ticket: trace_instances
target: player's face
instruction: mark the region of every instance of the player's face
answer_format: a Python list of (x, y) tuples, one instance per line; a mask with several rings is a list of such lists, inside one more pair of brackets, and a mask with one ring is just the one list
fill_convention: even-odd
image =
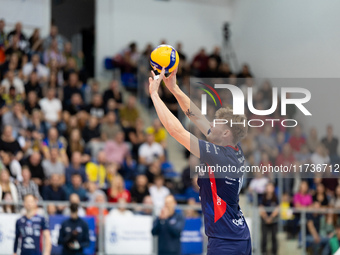
[(225, 127), (225, 125), (217, 124), (214, 127), (214, 125), (211, 121), (210, 126), (210, 130), (208, 135), (207, 136), (208, 141), (213, 143), (218, 144), (221, 140), (226, 130)]
[(35, 198), (32, 196), (27, 196), (24, 201), (24, 206), (27, 211), (28, 212), (29, 212), (36, 209), (37, 205)]

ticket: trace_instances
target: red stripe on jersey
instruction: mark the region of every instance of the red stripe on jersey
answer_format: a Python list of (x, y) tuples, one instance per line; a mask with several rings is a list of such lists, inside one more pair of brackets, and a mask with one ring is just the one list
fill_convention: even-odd
[(211, 169), (209, 165), (207, 163), (209, 171), (209, 176), (211, 187), (213, 200), (214, 206), (214, 221), (215, 223), (223, 216), (226, 211), (227, 205), (227, 203), (218, 196), (217, 193), (216, 182), (214, 174), (210, 169)]
[(239, 151), (239, 148), (238, 147), (234, 147), (230, 145), (228, 145), (224, 147), (229, 147), (235, 150), (235, 151)]

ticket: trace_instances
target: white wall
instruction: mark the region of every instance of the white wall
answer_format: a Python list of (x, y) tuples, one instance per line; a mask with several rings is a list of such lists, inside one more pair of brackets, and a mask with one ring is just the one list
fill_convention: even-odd
[(171, 0), (166, 2), (151, 0), (97, 0), (96, 7), (96, 75), (98, 76), (102, 73), (103, 67), (103, 60), (105, 56), (112, 56), (125, 47), (132, 41), (137, 41), (140, 50), (143, 50), (146, 44), (150, 42), (156, 47), (162, 39), (166, 40), (168, 44), (175, 46), (176, 42), (181, 41), (185, 52), (191, 57), (200, 47), (204, 46), (210, 52), (214, 45), (222, 45), (222, 29), (223, 23), (230, 20), (231, 13), (230, 4), (230, 0), (217, 1)]
[(23, 26), (23, 30), (27, 37), (30, 37), (32, 33), (35, 28), (40, 28), (40, 33), (43, 37), (48, 35), (50, 27), (51, 17), (51, 0), (0, 0), (0, 19), (4, 18), (6, 22), (6, 32), (12, 30), (17, 22), (22, 22)]
[(262, 0), (255, 1), (251, 0), (240, 0), (235, 1), (232, 15), (232, 37), (233, 44), (240, 62), (248, 62), (252, 67), (255, 74), (260, 77), (340, 77), (340, 35), (339, 31), (340, 19), (339, 11), (340, 9), (340, 2), (328, 0), (321, 1), (317, 0), (286, 0), (282, 1)]

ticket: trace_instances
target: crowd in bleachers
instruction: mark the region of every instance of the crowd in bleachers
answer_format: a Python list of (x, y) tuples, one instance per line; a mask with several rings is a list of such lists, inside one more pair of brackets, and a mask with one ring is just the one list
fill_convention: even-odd
[[(58, 32), (58, 28), (52, 25), (49, 36), (41, 38), (37, 28), (29, 39), (23, 32), (21, 23), (17, 23), (13, 31), (5, 31), (5, 21), (0, 19), (0, 122), (1, 126), (0, 149), (0, 201), (21, 201), (25, 194), (32, 193), (40, 200), (78, 202), (83, 201), (102, 203), (107, 202), (154, 204), (159, 212), (166, 196), (171, 193), (181, 195), (181, 201), (190, 204), (199, 203), (197, 182), (195, 178), (190, 178), (190, 166), (183, 170), (181, 180), (174, 179), (173, 162), (168, 161), (167, 133), (157, 118), (148, 128), (141, 119), (136, 97), (132, 94), (128, 95), (121, 89), (121, 80), (112, 80), (105, 91), (101, 91), (101, 85), (96, 81), (88, 82), (83, 55), (72, 51), (72, 44)], [(301, 125), (291, 129), (277, 125), (273, 127), (267, 125), (263, 128), (250, 128), (248, 135), (241, 143), (248, 165), (300, 165), (306, 163), (334, 165), (339, 162), (338, 140), (334, 133), (332, 126), (328, 126), (324, 135), (319, 135), (314, 127), (308, 131)], [(301, 178), (284, 178), (279, 202), (278, 182), (274, 175), (257, 174), (247, 181), (247, 192), (255, 192), (261, 206), (280, 206), (285, 209), (282, 214), (261, 213), (263, 228), (276, 233), (278, 216), (286, 221), (287, 230), (292, 237), (297, 236), (299, 215), (289, 213), (289, 207), (340, 208), (340, 187), (337, 178)], [(178, 71), (178, 81), (188, 86), (190, 76), (205, 77), (223, 77), (244, 90), (251, 85), (255, 89), (254, 104), (256, 109), (265, 109), (272, 104), (271, 83), (255, 84), (249, 65), (244, 65), (240, 72), (235, 72), (224, 62), (219, 47), (214, 48), (210, 54), (202, 47), (190, 62), (179, 42), (176, 47), (181, 60)], [(149, 55), (153, 48), (149, 43), (141, 54), (136, 43), (133, 43), (113, 57), (113, 65), (121, 70), (122, 76), (128, 72), (146, 81), (138, 86), (146, 86), (150, 70)], [(339, 220), (331, 214), (308, 217), (307, 231), (313, 242), (333, 232)], [(172, 112), (178, 117), (179, 107), (171, 94), (163, 87), (162, 98)], [(70, 214), (67, 207), (49, 204), (48, 214)], [(79, 214), (99, 215), (98, 208), (88, 206), (87, 211), (80, 207)], [(7, 205), (0, 208), (3, 212), (14, 212), (16, 207)], [(297, 109), (289, 108), (286, 112), (290, 119), (295, 117)], [(117, 212), (130, 213), (121, 206)], [(188, 211), (188, 216), (194, 216), (196, 212)], [(188, 166), (196, 160), (190, 158)], [(140, 213), (150, 213), (149, 209)], [(249, 119), (256, 117), (248, 114)], [(276, 111), (273, 116), (279, 118)], [(273, 240), (274, 248), (277, 241)]]

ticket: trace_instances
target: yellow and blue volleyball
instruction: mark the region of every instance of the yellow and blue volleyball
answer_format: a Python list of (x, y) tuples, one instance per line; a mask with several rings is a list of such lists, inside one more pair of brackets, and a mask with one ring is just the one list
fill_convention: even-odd
[(165, 69), (165, 73), (170, 73), (176, 69), (178, 65), (179, 61), (179, 56), (177, 51), (172, 46), (163, 44), (164, 45), (160, 45), (154, 49), (151, 53), (150, 58), (150, 62), (151, 66), (156, 68), (158, 72), (161, 72), (163, 66)]

